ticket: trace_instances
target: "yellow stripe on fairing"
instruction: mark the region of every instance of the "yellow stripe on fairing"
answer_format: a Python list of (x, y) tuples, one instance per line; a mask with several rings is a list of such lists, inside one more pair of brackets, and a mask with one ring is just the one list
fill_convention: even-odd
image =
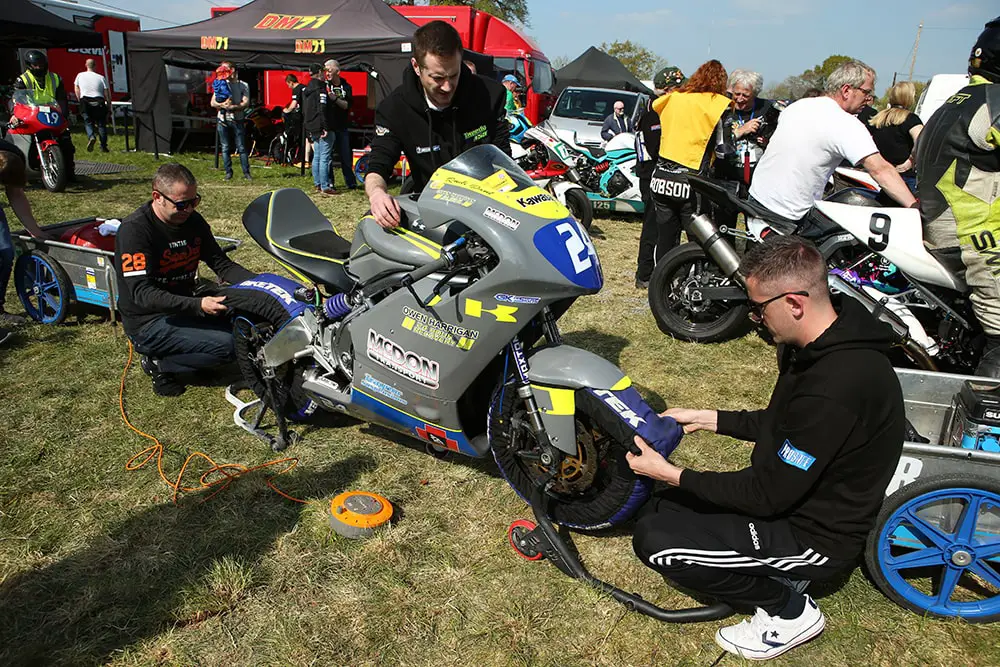
[(544, 392), (548, 394), (553, 408), (542, 410), (547, 414), (558, 416), (571, 416), (575, 414), (575, 392), (571, 389), (557, 388), (531, 384), (531, 388), (535, 391)]
[(610, 388), (612, 391), (616, 391), (625, 389), (631, 386), (632, 382), (628, 376), (625, 376)]

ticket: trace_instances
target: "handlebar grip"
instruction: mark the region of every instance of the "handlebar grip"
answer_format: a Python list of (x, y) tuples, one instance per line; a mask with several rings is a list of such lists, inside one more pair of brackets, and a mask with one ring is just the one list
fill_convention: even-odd
[(419, 267), (406, 275), (411, 283), (416, 282), (436, 272), (446, 268), (451, 264), (451, 257), (446, 253), (442, 252), (441, 256), (437, 259)]

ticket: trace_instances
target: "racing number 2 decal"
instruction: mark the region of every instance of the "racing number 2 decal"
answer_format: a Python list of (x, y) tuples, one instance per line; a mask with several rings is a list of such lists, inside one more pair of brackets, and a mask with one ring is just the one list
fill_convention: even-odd
[(881, 213), (874, 213), (871, 217), (869, 226), (869, 230), (872, 235), (868, 242), (869, 249), (879, 253), (888, 247), (891, 220), (888, 215)]
[(571, 223), (567, 222), (561, 224), (556, 227), (557, 232), (561, 235), (569, 234), (564, 240), (566, 248), (572, 261), (575, 272), (579, 274), (592, 267), (588, 245), (581, 237), (575, 225)]

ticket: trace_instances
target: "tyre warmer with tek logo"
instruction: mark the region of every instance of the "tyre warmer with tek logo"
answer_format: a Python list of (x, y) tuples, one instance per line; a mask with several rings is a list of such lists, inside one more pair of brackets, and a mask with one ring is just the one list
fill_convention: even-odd
[(299, 315), (305, 310), (314, 307), (310, 303), (296, 299), (295, 292), (303, 287), (293, 280), (274, 274), (265, 273), (235, 285), (220, 289), (217, 295), (226, 297), (225, 304), (230, 310), (254, 314), (278, 326)]
[[(589, 413), (595, 416), (601, 427), (618, 442), (631, 443), (635, 434), (639, 435), (657, 452), (666, 459), (677, 448), (683, 436), (683, 429), (672, 417), (662, 417), (648, 405), (632, 385), (621, 390), (580, 388), (576, 392), (576, 399), (580, 405), (590, 408)], [(609, 521), (612, 526), (630, 518), (649, 499), (655, 481), (647, 476), (637, 475), (637, 482), (629, 499)]]

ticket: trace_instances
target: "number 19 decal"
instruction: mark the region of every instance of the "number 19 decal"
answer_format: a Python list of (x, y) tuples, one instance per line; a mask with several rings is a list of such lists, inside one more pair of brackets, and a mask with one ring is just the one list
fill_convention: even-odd
[(880, 252), (888, 248), (891, 220), (888, 215), (881, 213), (874, 213), (871, 217), (869, 228), (872, 235), (868, 242), (869, 248), (876, 252)]

